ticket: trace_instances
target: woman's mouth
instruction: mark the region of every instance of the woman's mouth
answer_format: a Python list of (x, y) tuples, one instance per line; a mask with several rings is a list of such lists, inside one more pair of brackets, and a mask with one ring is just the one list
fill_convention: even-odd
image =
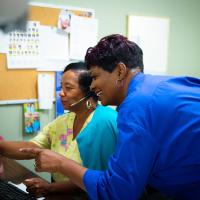
[(67, 101), (61, 100), (61, 103), (64, 105), (68, 105), (70, 103)]
[(96, 94), (99, 98), (102, 93), (102, 91), (100, 91), (96, 93)]

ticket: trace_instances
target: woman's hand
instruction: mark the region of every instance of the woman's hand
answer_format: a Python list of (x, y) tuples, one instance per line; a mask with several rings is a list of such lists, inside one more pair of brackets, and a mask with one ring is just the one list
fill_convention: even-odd
[(48, 182), (40, 178), (29, 178), (31, 179), (27, 179), (23, 182), (27, 187), (26, 191), (32, 194), (37, 197), (43, 197), (48, 194), (50, 190), (49, 189), (51, 184)]
[(52, 151), (47, 149), (33, 148), (21, 148), (20, 151), (30, 155), (34, 157), (35, 161), (34, 167), (35, 165), (35, 170), (38, 172), (50, 172), (50, 173), (54, 172), (58, 172), (60, 171), (61, 163), (62, 165), (62, 160), (65, 159), (64, 156), (61, 155)]
[(39, 172), (51, 172), (49, 173), (57, 172), (62, 174), (68, 177), (75, 184), (82, 189), (85, 190), (85, 188), (83, 182), (83, 177), (85, 173), (88, 169), (80, 165), (74, 161), (67, 158), (61, 155), (50, 150), (37, 148), (22, 148), (19, 150), (25, 154), (27, 154), (35, 159), (35, 170)]

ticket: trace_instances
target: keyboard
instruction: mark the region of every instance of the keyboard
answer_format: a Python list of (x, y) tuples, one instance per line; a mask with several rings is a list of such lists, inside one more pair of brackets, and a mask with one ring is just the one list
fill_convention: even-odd
[(25, 192), (21, 190), (15, 186), (2, 180), (0, 180), (0, 200), (36, 200), (36, 198), (30, 194)]

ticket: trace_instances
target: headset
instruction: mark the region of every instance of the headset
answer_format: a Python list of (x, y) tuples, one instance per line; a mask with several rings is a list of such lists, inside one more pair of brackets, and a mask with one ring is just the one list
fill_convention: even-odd
[(91, 94), (89, 91), (89, 94), (77, 101), (71, 104), (70, 103), (70, 107), (72, 107), (80, 103), (92, 95)]

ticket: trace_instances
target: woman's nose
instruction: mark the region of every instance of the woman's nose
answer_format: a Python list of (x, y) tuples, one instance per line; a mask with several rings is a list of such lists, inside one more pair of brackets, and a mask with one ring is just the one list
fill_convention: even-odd
[(90, 86), (90, 90), (94, 92), (94, 85), (93, 80)]
[(60, 97), (64, 97), (65, 95), (64, 90), (63, 92), (62, 88), (59, 94)]

